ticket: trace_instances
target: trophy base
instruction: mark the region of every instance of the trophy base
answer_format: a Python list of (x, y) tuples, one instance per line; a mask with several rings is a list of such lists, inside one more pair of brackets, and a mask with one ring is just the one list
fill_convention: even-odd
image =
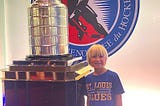
[(44, 81), (61, 82), (74, 81), (76, 76), (78, 76), (79, 75), (75, 72), (88, 65), (87, 64), (87, 63), (83, 61), (81, 61), (82, 59), (82, 57), (74, 57), (74, 58), (70, 55), (67, 54), (67, 55), (46, 56), (29, 56), (25, 59), (27, 60), (14, 60), (12, 65), (9, 66), (9, 71), (4, 71), (2, 72), (4, 76), (3, 80), (12, 80), (31, 81)]
[(4, 89), (5, 97), (6, 103), (5, 101), (5, 106), (83, 106), (80, 104), (83, 104), (84, 100), (83, 96), (80, 91), (81, 87), (80, 89), (79, 83), (80, 84), (78, 81), (62, 82), (50, 82), (32, 81), (14, 81), (4, 80)]

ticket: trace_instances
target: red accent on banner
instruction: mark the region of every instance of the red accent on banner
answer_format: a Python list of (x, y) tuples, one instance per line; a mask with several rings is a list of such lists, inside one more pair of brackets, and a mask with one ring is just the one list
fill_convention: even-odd
[(68, 6), (68, 1), (66, 0), (61, 0), (61, 2), (67, 6)]
[[(74, 17), (70, 19), (69, 20), (69, 42), (76, 44), (86, 44), (94, 42), (101, 38), (105, 38), (103, 37), (105, 36), (99, 33), (95, 30), (94, 26), (87, 22), (83, 16), (81, 16), (74, 18)], [(66, 6), (70, 5), (68, 3), (68, 0), (62, 0), (62, 4), (63, 2)], [(69, 16), (70, 18), (70, 13)], [(70, 11), (69, 9), (68, 11)], [(70, 23), (71, 22), (73, 23)]]

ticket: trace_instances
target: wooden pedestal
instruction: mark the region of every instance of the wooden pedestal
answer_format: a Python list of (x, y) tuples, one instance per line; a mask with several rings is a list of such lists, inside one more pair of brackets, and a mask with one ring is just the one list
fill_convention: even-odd
[(6, 106), (83, 106), (84, 100), (82, 95), (81, 94), (81, 86), (79, 82), (78, 81), (62, 82), (58, 82), (40, 81), (16, 81), (4, 80), (4, 87), (6, 103)]

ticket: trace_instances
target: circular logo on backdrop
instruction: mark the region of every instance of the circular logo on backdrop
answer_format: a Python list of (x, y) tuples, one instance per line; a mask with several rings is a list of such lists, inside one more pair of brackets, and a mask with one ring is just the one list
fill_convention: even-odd
[(110, 56), (118, 51), (126, 42), (130, 36), (136, 24), (139, 12), (139, 0), (68, 0), (69, 21), (69, 51), (73, 56), (77, 57), (82, 56), (84, 60), (85, 59), (87, 50), (92, 44), (96, 44), (96, 43), (104, 45), (104, 46), (107, 50)]

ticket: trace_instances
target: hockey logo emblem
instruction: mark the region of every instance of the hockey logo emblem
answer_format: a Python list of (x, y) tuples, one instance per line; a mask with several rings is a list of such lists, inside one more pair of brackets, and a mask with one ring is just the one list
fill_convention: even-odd
[(133, 31), (137, 21), (139, 10), (139, 0), (67, 0), (69, 1), (64, 0), (68, 7), (69, 19), (69, 52), (75, 56), (81, 56), (85, 59), (86, 52), (89, 47), (93, 44), (98, 43), (104, 45), (108, 51), (110, 56), (120, 49), (126, 42), (130, 36)]

